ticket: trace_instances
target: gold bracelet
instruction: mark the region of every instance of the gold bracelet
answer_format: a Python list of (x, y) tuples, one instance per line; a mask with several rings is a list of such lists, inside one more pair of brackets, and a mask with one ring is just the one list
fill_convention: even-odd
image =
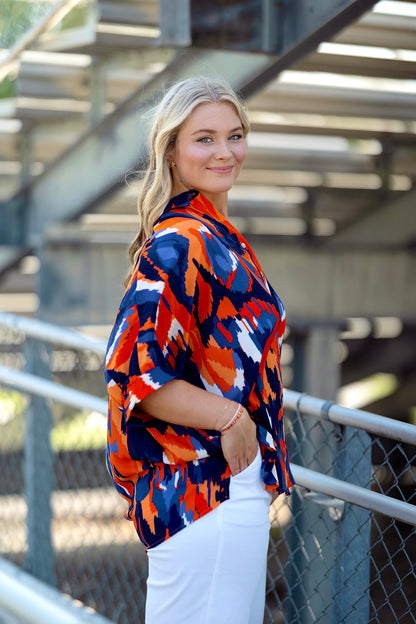
[[(228, 409), (232, 402), (227, 400), (227, 402), (219, 414), (217, 419), (217, 423), (219, 422)], [(218, 430), (221, 431), (221, 428)]]
[(230, 430), (238, 421), (242, 415), (244, 411), (244, 407), (240, 404), (238, 404), (237, 408), (233, 416), (230, 420), (225, 426), (221, 428), (220, 432), (222, 434)]

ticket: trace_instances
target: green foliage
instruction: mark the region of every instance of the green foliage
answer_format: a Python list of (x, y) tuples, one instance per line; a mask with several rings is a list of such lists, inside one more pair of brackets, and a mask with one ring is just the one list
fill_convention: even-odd
[[(53, 451), (72, 451), (92, 449), (104, 449), (106, 444), (106, 417), (98, 413), (76, 412), (70, 409), (65, 417), (54, 417), (54, 424), (50, 435)], [(25, 426), (24, 412), (27, 405), (27, 399), (19, 392), (0, 388), (0, 453), (20, 451), (24, 446)], [(60, 409), (56, 410), (57, 404), (55, 404), (55, 409), (59, 415)]]
[(51, 443), (54, 451), (68, 451), (94, 449), (101, 449), (105, 448), (106, 442), (106, 419), (104, 415), (93, 413), (78, 412), (71, 417), (63, 419), (55, 424), (51, 433)]
[(0, 452), (11, 452), (20, 450), (23, 446), (24, 434), (24, 411), (26, 404), (25, 398), (18, 392), (4, 389), (0, 389)]
[(90, 12), (88, 5), (80, 6), (75, 6), (63, 19), (60, 24), (59, 28), (63, 30), (64, 29), (78, 28), (86, 25)]
[(5, 98), (10, 98), (15, 96), (16, 94), (16, 88), (15, 81), (6, 76), (0, 84), (0, 99)]
[(0, 0), (0, 48), (9, 48), (42, 17), (51, 5), (49, 2), (27, 2), (19, 0)]

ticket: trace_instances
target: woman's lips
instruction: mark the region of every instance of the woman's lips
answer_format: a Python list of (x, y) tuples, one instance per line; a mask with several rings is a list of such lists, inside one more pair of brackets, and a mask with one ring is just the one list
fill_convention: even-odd
[(210, 171), (216, 173), (224, 174), (231, 173), (233, 169), (233, 166), (229, 166), (227, 167), (211, 167), (207, 169)]

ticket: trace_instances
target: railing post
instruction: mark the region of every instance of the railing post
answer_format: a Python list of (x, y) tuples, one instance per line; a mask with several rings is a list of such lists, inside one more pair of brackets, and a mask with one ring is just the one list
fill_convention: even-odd
[[(286, 603), (287, 606), (283, 621), (287, 624), (297, 621), (303, 624), (298, 618), (298, 606), (303, 602), (302, 581), (299, 577), (299, 570), (302, 570), (304, 563), (301, 550), (298, 543), (298, 535), (304, 535), (305, 529), (305, 520), (304, 515), (301, 511), (301, 504), (295, 488), (290, 500), (293, 516), (296, 520), (296, 530), (292, 527), (289, 531), (288, 539), (289, 543), (288, 554), (289, 552), (289, 559), (285, 567), (290, 595)], [(305, 336), (303, 332), (292, 332), (292, 343), (294, 351), (294, 356), (292, 365), (293, 375), (293, 387), (298, 391), (304, 388), (305, 361)], [(294, 442), (290, 449), (290, 458), (293, 463), (304, 465), (301, 446), (297, 443), (302, 437), (302, 432), (298, 418), (295, 417), (291, 425), (293, 432), (293, 439), (287, 442)]]
[[(346, 503), (343, 514), (338, 523), (335, 535), (335, 549), (334, 556), (337, 564), (333, 581), (333, 624), (367, 624), (369, 620), (370, 553), (370, 512), (362, 508)], [(349, 427), (341, 427), (339, 443), (343, 446), (336, 457), (334, 477), (364, 487), (368, 487), (371, 476), (371, 441), (369, 435), (364, 431), (354, 430)]]
[[(311, 327), (306, 344), (306, 353), (305, 388), (307, 393), (316, 396), (321, 396), (334, 401), (339, 387), (339, 368), (335, 356), (335, 347), (338, 336), (338, 327)], [(333, 556), (333, 547), (332, 540), (328, 539), (328, 526), (321, 514), (326, 513), (318, 503), (308, 507), (308, 527), (313, 526), (313, 538), (319, 546), (321, 555), (314, 560), (314, 565), (305, 581), (309, 589), (310, 601), (309, 613), (314, 617), (320, 618), (323, 605), (331, 604), (332, 587), (327, 568), (328, 557)], [(331, 474), (336, 441), (332, 433), (332, 426), (322, 422), (313, 427), (310, 431), (312, 446), (305, 450), (304, 465), (324, 473)]]
[[(48, 401), (41, 397), (32, 395), (26, 411), (26, 428), (24, 448), (24, 474), (27, 511), (28, 550), (25, 568), (34, 576), (51, 585), (55, 585), (56, 581), (54, 557), (51, 534), (51, 522), (52, 516), (51, 497), (54, 486), (54, 463), (53, 454), (50, 442), (50, 435), (52, 424), (52, 413)], [(25, 351), (28, 372), (42, 377), (51, 378), (50, 363), (50, 350), (44, 343), (40, 343), (31, 339), (25, 339)]]
[[(287, 623), (295, 621), (299, 624), (314, 624), (322, 614), (323, 605), (332, 604), (332, 584), (327, 572), (327, 562), (333, 559), (333, 542), (328, 536), (328, 527), (322, 515), (324, 512), (320, 504), (308, 504), (307, 515), (295, 495), (292, 502), (293, 514), (296, 519), (296, 531), (291, 538), (293, 542), (292, 550), (295, 554), (291, 571), (291, 585), (294, 589), (289, 604)], [(338, 328), (331, 326), (324, 327), (311, 327), (306, 335), (298, 335), (295, 347), (294, 375), (295, 389), (305, 391), (310, 394), (334, 399), (339, 385), (339, 368), (335, 359), (335, 345), (338, 335)], [(335, 438), (331, 435), (333, 428), (329, 423), (312, 421), (306, 417), (302, 419), (302, 426), (295, 422), (294, 431), (299, 443), (295, 453), (291, 457), (292, 461), (316, 471), (331, 474), (336, 443)], [(319, 554), (312, 562), (303, 556), (305, 552), (314, 552), (318, 546)], [(299, 536), (304, 542), (304, 547), (299, 547)]]

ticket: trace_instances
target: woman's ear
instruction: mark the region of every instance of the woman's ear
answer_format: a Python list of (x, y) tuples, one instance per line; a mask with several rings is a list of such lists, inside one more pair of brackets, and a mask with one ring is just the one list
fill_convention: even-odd
[(174, 146), (170, 146), (167, 150), (166, 153), (166, 158), (168, 162), (168, 163), (174, 161), (175, 159), (175, 151)]
[(174, 168), (175, 164), (175, 151), (173, 147), (169, 149), (168, 149), (166, 153), (166, 159), (171, 170)]

